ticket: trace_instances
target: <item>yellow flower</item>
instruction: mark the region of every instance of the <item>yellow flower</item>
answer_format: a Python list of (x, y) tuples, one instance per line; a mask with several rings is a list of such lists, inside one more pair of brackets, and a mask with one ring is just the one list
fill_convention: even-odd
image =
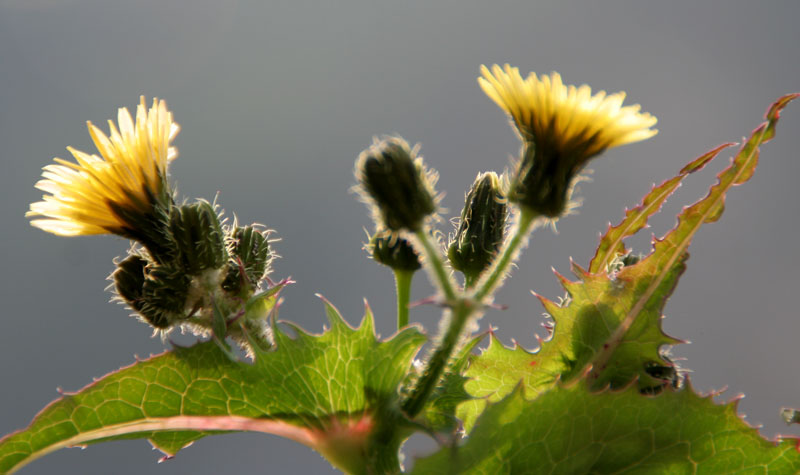
[(560, 216), (565, 208), (570, 188), (575, 176), (591, 158), (610, 148), (647, 139), (655, 135), (658, 131), (651, 128), (658, 120), (648, 113), (641, 113), (639, 104), (622, 107), (625, 92), (608, 95), (603, 90), (593, 95), (588, 85), (576, 86), (564, 85), (558, 72), (538, 77), (533, 73), (523, 80), (518, 68), (506, 65), (502, 68), (495, 64), (490, 71), (485, 65), (481, 67), (482, 76), (478, 80), (482, 90), (511, 117), (525, 145), (525, 149), (511, 186), (510, 200), (527, 206), (537, 213), (552, 217)]
[(167, 164), (177, 156), (177, 149), (169, 145), (180, 129), (174, 122), (165, 101), (154, 99), (152, 107), (147, 110), (144, 97), (140, 98), (135, 123), (126, 108), (119, 108), (118, 127), (109, 120), (110, 135), (106, 135), (89, 121), (89, 132), (101, 156), (93, 155), (68, 147), (77, 164), (55, 157), (55, 163), (44, 167), (43, 178), (35, 186), (46, 193), (41, 201), (32, 204), (25, 216), (38, 218), (31, 221), (32, 225), (54, 234), (66, 236), (113, 233), (140, 241), (155, 230), (148, 228), (161, 221), (171, 201), (167, 177)]

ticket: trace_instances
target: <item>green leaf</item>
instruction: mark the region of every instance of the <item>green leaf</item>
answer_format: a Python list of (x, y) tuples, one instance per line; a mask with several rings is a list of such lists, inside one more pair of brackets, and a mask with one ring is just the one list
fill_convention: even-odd
[(790, 439), (774, 443), (763, 438), (737, 415), (737, 401), (719, 406), (710, 396), (700, 397), (688, 385), (680, 390), (667, 389), (656, 396), (642, 396), (634, 385), (618, 391), (592, 393), (581, 380), (568, 386), (558, 384), (529, 402), (524, 396), (524, 388), (520, 386), (503, 400), (490, 404), (480, 417), (466, 442), (459, 447), (445, 447), (431, 456), (418, 460), (412, 473), (426, 474), (443, 473), (488, 474), (537, 473), (549, 474), (668, 473), (768, 473), (784, 474), (800, 472), (800, 453), (797, 449), (800, 439)]
[(609, 228), (601, 239), (595, 254), (590, 263), (588, 271), (592, 273), (607, 272), (608, 267), (614, 259), (628, 253), (623, 241), (624, 239), (633, 235), (645, 227), (649, 217), (658, 212), (665, 201), (681, 184), (688, 175), (701, 169), (724, 149), (735, 144), (726, 143), (715, 148), (697, 158), (681, 169), (678, 175), (653, 188), (643, 199), (641, 204), (631, 209), (626, 211), (625, 218), (616, 226), (609, 225)]
[[(494, 338), (484, 353), (473, 360), (466, 374), (471, 379), (464, 387), (475, 397), (486, 397), (490, 401), (497, 401), (509, 394), (521, 380), (527, 395), (532, 397), (552, 387), (558, 379), (568, 381), (589, 372), (589, 379), (596, 388), (608, 385), (619, 388), (638, 376), (640, 390), (658, 390), (667, 383), (664, 373), (669, 373), (672, 363), (661, 358), (660, 348), (681, 342), (664, 334), (661, 328), (662, 309), (685, 268), (689, 243), (702, 224), (719, 219), (727, 190), (751, 177), (758, 161), (758, 147), (773, 137), (780, 110), (798, 95), (784, 96), (774, 103), (767, 112), (767, 120), (756, 129), (729, 166), (718, 175), (719, 182), (711, 188), (707, 196), (681, 212), (676, 227), (655, 243), (652, 253), (634, 264), (606, 271), (610, 257), (624, 250), (623, 239), (644, 226), (646, 218), (652, 214), (685, 175), (700, 168), (723, 149), (723, 145), (696, 159), (682, 169), (679, 175), (656, 188), (645, 197), (641, 205), (628, 213), (620, 225), (611, 228), (603, 238), (593, 263), (597, 273), (586, 271), (573, 263), (572, 270), (579, 280), (571, 281), (557, 274), (569, 297), (560, 304), (539, 296), (543, 305), (556, 324), (553, 335), (533, 353), (519, 347), (506, 348)], [(485, 405), (485, 401), (475, 400), (461, 405), (458, 412), (468, 430)], [(660, 375), (651, 368), (659, 368)]]
[(250, 430), (282, 435), (317, 449), (342, 468), (357, 470), (362, 460), (342, 456), (356, 437), (364, 439), (380, 417), (374, 412), (397, 405), (398, 388), (409, 369), (410, 361), (426, 338), (414, 327), (406, 328), (387, 341), (378, 341), (374, 332), (374, 322), (369, 307), (359, 328), (353, 329), (344, 321), (335, 308), (326, 302), (326, 309), (331, 328), (320, 335), (312, 335), (293, 325), (294, 339), (277, 326), (273, 327), (275, 346), (271, 351), (256, 350), (256, 359), (252, 364), (232, 360), (213, 342), (199, 343), (189, 348), (178, 348), (113, 372), (73, 394), (62, 397), (45, 408), (28, 427), (0, 440), (0, 473), (10, 473), (42, 455), (64, 447), (122, 438), (146, 438), (168, 455), (173, 455), (187, 444), (212, 432)]
[[(655, 324), (660, 332), (660, 311), (672, 291), (685, 267), (684, 263), (688, 256), (687, 249), (693, 237), (703, 224), (718, 220), (724, 209), (725, 196), (732, 187), (743, 183), (751, 178), (758, 163), (760, 146), (773, 138), (780, 111), (800, 94), (791, 94), (782, 97), (772, 104), (765, 115), (766, 121), (758, 126), (743, 145), (728, 167), (718, 175), (718, 181), (703, 199), (684, 209), (679, 215), (676, 227), (655, 243), (653, 252), (639, 263), (621, 270), (615, 280), (637, 294), (634, 302), (617, 327), (584, 368), (591, 368), (590, 379), (599, 382), (610, 381), (620, 376), (618, 368), (630, 361), (629, 353), (637, 353), (636, 347), (639, 343), (635, 338), (641, 329)], [(640, 316), (656, 310), (654, 321)], [(649, 326), (647, 320), (652, 322)]]

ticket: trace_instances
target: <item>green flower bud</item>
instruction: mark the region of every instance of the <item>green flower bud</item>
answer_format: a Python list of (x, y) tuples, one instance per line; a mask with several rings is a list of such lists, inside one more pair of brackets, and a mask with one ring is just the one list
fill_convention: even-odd
[(191, 283), (191, 277), (182, 271), (165, 266), (151, 265), (146, 268), (146, 277), (142, 290), (142, 304), (138, 312), (153, 326), (160, 329), (169, 328), (172, 324), (186, 316), (186, 303)]
[(448, 249), (448, 256), (454, 269), (461, 271), (470, 280), (474, 279), (490, 265), (503, 242), (508, 211), (500, 180), (495, 172), (486, 172), (478, 175), (466, 197), (466, 201), (461, 216), (457, 231)]
[(408, 271), (412, 272), (422, 268), (417, 254), (407, 240), (387, 232), (377, 232), (371, 239), (367, 248), (374, 260), (379, 263), (387, 266), (397, 271)]
[(133, 310), (140, 311), (143, 304), (142, 296), (145, 279), (145, 269), (147, 265), (147, 261), (138, 255), (131, 255), (117, 264), (117, 268), (112, 275), (117, 293), (121, 299), (125, 301)]
[(268, 272), (272, 256), (270, 250), (266, 232), (261, 232), (251, 226), (245, 227), (234, 227), (230, 236), (234, 258), (230, 260), (227, 274), (222, 284), (223, 288), (227, 291), (237, 293), (246, 288), (253, 291)]
[(179, 252), (180, 264), (185, 272), (191, 275), (197, 275), (203, 270), (220, 268), (225, 264), (227, 257), (223, 232), (217, 214), (212, 205), (205, 201), (198, 202), (174, 208), (170, 219), (170, 228)]
[(359, 183), (361, 194), (374, 204), (374, 217), (379, 228), (395, 231), (405, 230), (416, 231), (420, 229), (426, 217), (436, 212), (436, 199), (434, 195), (433, 186), (436, 178), (435, 173), (427, 172), (421, 160), (403, 139), (392, 137), (380, 141), (376, 139), (372, 146), (361, 153), (356, 164), (356, 177)]

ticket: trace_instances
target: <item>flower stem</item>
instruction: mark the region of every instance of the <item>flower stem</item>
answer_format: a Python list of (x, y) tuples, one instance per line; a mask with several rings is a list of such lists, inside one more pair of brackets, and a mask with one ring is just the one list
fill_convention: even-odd
[(402, 408), (408, 417), (412, 418), (419, 414), (438, 383), (449, 361), (452, 354), (456, 349), (461, 338), (461, 334), (470, 316), (475, 309), (470, 300), (460, 299), (457, 305), (452, 310), (452, 320), (443, 338), (429, 360), (425, 370), (408, 398), (402, 403)]
[(507, 242), (500, 258), (492, 268), (491, 272), (483, 282), (479, 289), (475, 292), (474, 297), (476, 301), (482, 301), (486, 296), (491, 294), (502, 281), (502, 279), (506, 274), (509, 266), (516, 257), (521, 246), (525, 240), (531, 228), (537, 217), (536, 213), (523, 206), (520, 210), (519, 219), (517, 225), (514, 229), (514, 234), (511, 239)]
[(409, 321), (409, 306), (411, 285), (414, 271), (402, 270), (395, 270), (394, 273), (396, 286), (397, 300), (397, 326), (398, 330), (408, 325)]
[(472, 288), (476, 284), (478, 276), (471, 274), (466, 274), (465, 272), (464, 277), (464, 289), (467, 290)]
[(418, 242), (422, 245), (424, 252), (425, 260), (432, 270), (437, 283), (444, 295), (448, 303), (454, 301), (456, 297), (454, 282), (444, 265), (441, 255), (437, 250), (431, 241), (429, 234), (426, 229), (422, 229), (415, 232)]
[[(452, 318), (441, 340), (428, 361), (425, 369), (409, 396), (402, 404), (402, 408), (408, 417), (413, 418), (421, 412), (430, 396), (436, 387), (452, 355), (459, 346), (464, 328), (472, 315), (478, 309), (483, 298), (491, 294), (502, 281), (510, 265), (516, 257), (538, 214), (522, 207), (513, 237), (507, 242), (500, 258), (493, 267), (491, 272), (471, 298), (460, 291), (456, 292), (452, 278), (446, 271), (440, 255), (431, 243), (426, 232), (417, 230), (416, 236), (423, 247), (426, 259), (447, 300)], [(465, 287), (471, 286), (475, 282), (465, 282)]]

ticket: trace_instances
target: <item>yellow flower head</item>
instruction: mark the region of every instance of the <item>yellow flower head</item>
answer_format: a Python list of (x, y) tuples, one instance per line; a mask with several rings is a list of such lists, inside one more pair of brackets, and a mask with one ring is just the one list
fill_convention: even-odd
[(523, 80), (518, 68), (506, 65), (502, 68), (496, 64), (491, 69), (481, 66), (482, 76), (478, 80), (482, 90), (510, 116), (525, 145), (523, 156), (512, 182), (509, 199), (529, 207), (536, 212), (553, 218), (563, 214), (571, 185), (576, 175), (591, 158), (610, 148), (647, 139), (655, 135), (658, 131), (651, 128), (658, 120), (648, 113), (641, 113), (639, 104), (622, 107), (625, 92), (608, 95), (603, 90), (593, 95), (588, 85), (576, 86), (564, 85), (558, 72), (538, 77), (533, 73)]
[(119, 108), (118, 127), (109, 120), (110, 135), (106, 135), (89, 121), (88, 126), (89, 132), (101, 156), (93, 155), (68, 147), (77, 163), (55, 158), (55, 163), (44, 167), (43, 178), (35, 186), (46, 193), (41, 201), (32, 203), (26, 216), (38, 218), (31, 221), (32, 225), (58, 235), (68, 236), (112, 233), (139, 240), (148, 233), (147, 227), (161, 220), (171, 201), (169, 186), (167, 182), (167, 167), (169, 162), (177, 157), (177, 149), (169, 145), (180, 129), (174, 122), (165, 101), (155, 99), (149, 111), (142, 96), (134, 121), (126, 108)]

